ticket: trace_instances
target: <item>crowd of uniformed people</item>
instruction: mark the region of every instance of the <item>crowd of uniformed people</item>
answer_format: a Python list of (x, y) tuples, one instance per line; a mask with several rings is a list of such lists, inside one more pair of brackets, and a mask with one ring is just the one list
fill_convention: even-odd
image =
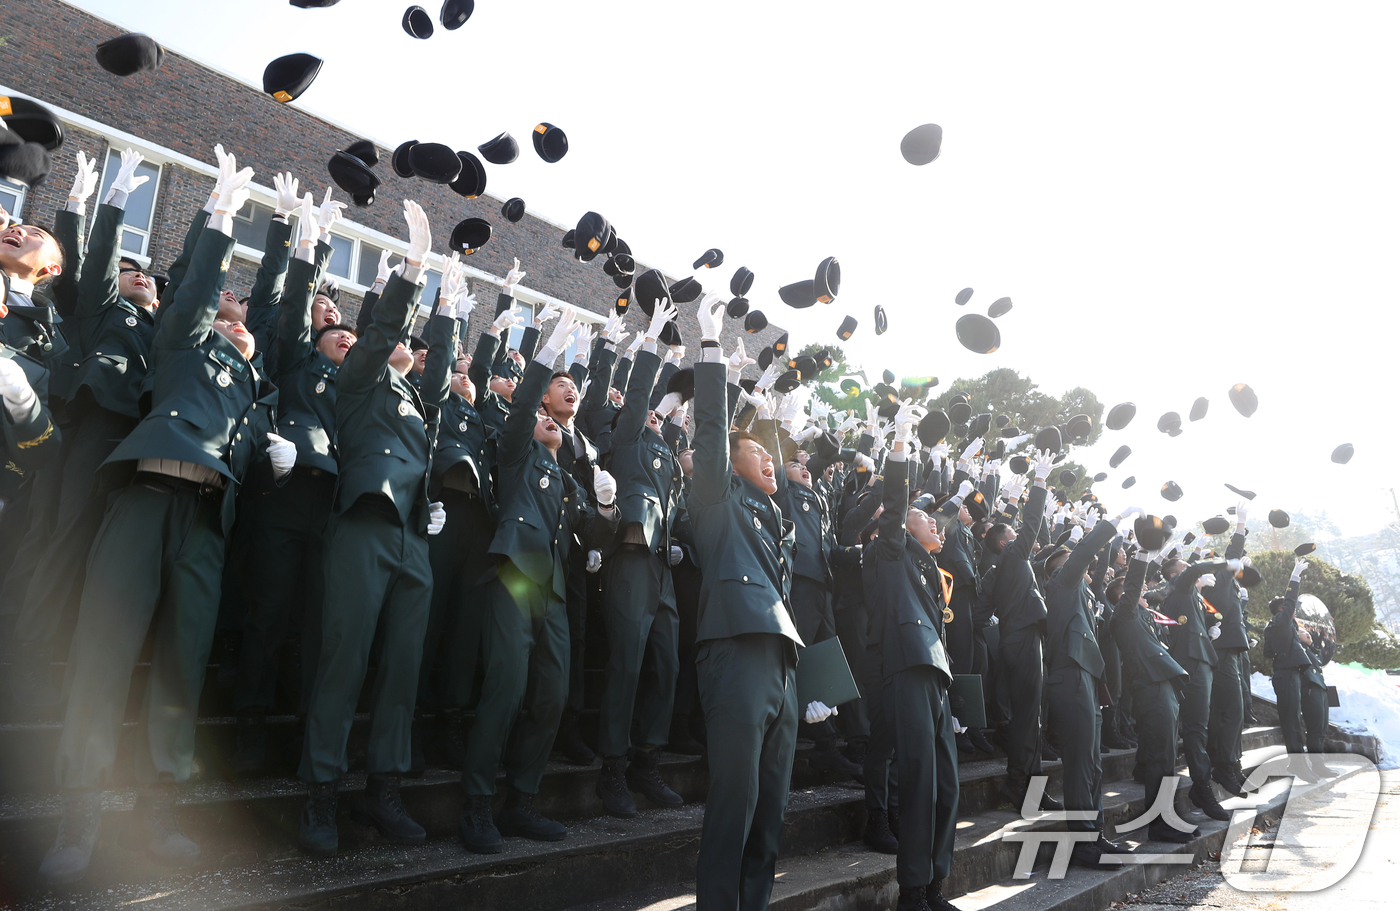
[[(661, 342), (678, 311), (662, 298), (630, 342), (621, 316), (586, 325), (568, 305), (526, 314), (511, 297), (525, 271), (505, 275), (489, 328), (473, 341), (464, 335), (475, 301), (456, 255), (447, 256), (425, 328), (413, 334), (434, 235), (421, 207), (404, 202), (408, 253), (394, 270), (386, 258), (352, 325), (326, 272), (341, 203), (300, 194), (293, 174), (276, 175), (277, 205), (254, 286), (226, 288), (234, 215), (246, 204), (252, 172), (219, 147), (217, 184), (191, 222), (180, 257), (159, 277), (121, 251), (122, 212), (142, 157), (128, 149), (108, 193), (90, 209), (98, 171), (80, 152), (73, 192), (50, 228), (15, 223), (0, 234), (5, 592), (14, 609), (12, 692), (23, 706), (58, 705), (64, 723), (54, 770), (63, 795), (62, 826), (40, 872), (53, 883), (80, 879), (95, 847), (133, 671), (149, 638), (151, 649), (134, 755), (139, 833), (155, 856), (178, 862), (199, 854), (173, 812), (193, 763), (195, 719), (217, 626), (241, 628), (234, 688), (239, 740), (229, 768), (251, 776), (267, 767), (267, 714), (289, 699), (303, 720), (299, 774), (308, 787), (299, 843), (312, 855), (333, 856), (350, 726), (370, 673), (367, 784), (352, 814), (401, 845), (426, 839), (399, 799), (401, 778), (420, 773), (430, 726), (463, 784), (460, 838), (474, 852), (501, 852), (504, 838), (563, 839), (567, 830), (533, 806), (550, 753), (599, 768), (595, 790), (609, 815), (635, 817), (637, 793), (654, 806), (681, 805), (657, 761), (662, 750), (705, 756), (710, 775), (696, 885), (701, 909), (767, 906), (799, 732), (812, 741), (810, 767), (866, 787), (870, 847), (897, 855), (900, 909), (945, 908), (958, 799), (958, 755), (1001, 749), (1008, 758), (1004, 798), (1020, 809), (1048, 757), (1064, 761), (1063, 806), (1099, 815), (1069, 826), (1099, 834), (1074, 846), (1076, 864), (1127, 849), (1103, 835), (1101, 751), (1136, 747), (1140, 782), (1173, 779), (1181, 734), (1196, 809), (1226, 819), (1213, 787), (1241, 791), (1240, 734), (1248, 712), (1246, 504), (1224, 555), (1171, 543), (1173, 528), (1133, 507), (1112, 515), (1091, 494), (1072, 501), (1048, 487), (1059, 444), (1039, 437), (1020, 462), (983, 455), (981, 436), (950, 445), (909, 399), (837, 414), (778, 357), (761, 373), (744, 348), (722, 349), (723, 302), (705, 294), (690, 349)], [(1320, 751), (1318, 659), (1291, 622), (1302, 562), (1268, 632), (1282, 708), (1309, 720), (1307, 750)], [(796, 703), (802, 649), (838, 637), (862, 696), (838, 706)], [(585, 625), (592, 614), (608, 641), (596, 738), (581, 728)], [(948, 702), (954, 677), (979, 679), (985, 726), (960, 723)], [(1154, 821), (1153, 840), (1188, 841), (1193, 835)], [(61, 692), (47, 676), (50, 661), (67, 661)], [(1300, 726), (1284, 721), (1294, 753), (1305, 753)]]

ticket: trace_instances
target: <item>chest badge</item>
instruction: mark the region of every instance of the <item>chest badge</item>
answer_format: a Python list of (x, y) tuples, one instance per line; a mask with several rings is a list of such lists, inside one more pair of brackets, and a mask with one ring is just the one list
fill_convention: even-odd
[(413, 413), (414, 409), (411, 403), (406, 400), (404, 400), (399, 403), (398, 410), (399, 414), (406, 417)]
[(315, 387), (315, 392), (319, 394), (324, 392), (326, 388), (326, 383), (324, 378), (320, 379)]
[(126, 325), (133, 328), (138, 325), (138, 320), (133, 316), (128, 316), (125, 320)]
[(761, 521), (756, 517), (754, 517), (753, 522), (755, 529), (761, 529), (762, 527)]
[(226, 370), (218, 374), (216, 378), (216, 383), (221, 387), (226, 388), (231, 384), (232, 380), (231, 376)]
[(464, 420), (459, 425), (459, 431), (463, 432), (467, 431), (469, 426), (468, 422)]
[(539, 485), (541, 489), (547, 489), (550, 485), (550, 479), (547, 477), (541, 477), (539, 481)]
[(1178, 618), (1178, 624), (1182, 625), (1186, 624), (1188, 619), (1186, 615), (1180, 615)]
[(802, 502), (802, 508), (804, 512), (810, 511), (810, 504), (806, 502)]
[(652, 463), (654, 469), (660, 469), (661, 465), (661, 461), (659, 458), (655, 458)]
[(943, 621), (946, 625), (953, 621), (954, 617), (953, 611), (949, 607), (945, 607), (942, 611)]

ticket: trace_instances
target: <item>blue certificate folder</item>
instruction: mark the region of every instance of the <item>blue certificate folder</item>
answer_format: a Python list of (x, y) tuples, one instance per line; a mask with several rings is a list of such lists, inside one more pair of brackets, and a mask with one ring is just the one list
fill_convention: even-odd
[(861, 697), (838, 638), (833, 637), (800, 650), (797, 671), (797, 690), (800, 714), (810, 702), (819, 701), (832, 708)]

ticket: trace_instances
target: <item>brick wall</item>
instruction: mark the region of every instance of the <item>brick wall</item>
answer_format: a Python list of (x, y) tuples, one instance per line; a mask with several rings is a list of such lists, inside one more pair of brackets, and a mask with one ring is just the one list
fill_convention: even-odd
[[(331, 183), (325, 167), (333, 152), (360, 138), (292, 106), (279, 104), (259, 90), (168, 50), (160, 71), (123, 80), (99, 68), (92, 52), (100, 42), (122, 33), (116, 26), (57, 0), (6, 0), (2, 30), (7, 39), (0, 53), (0, 82), (15, 90), (214, 166), (213, 144), (221, 142), (257, 173), (255, 180), (270, 187), (274, 171), (291, 170), (307, 187)], [(378, 204), (366, 209), (350, 206), (346, 219), (395, 237), (407, 237), (398, 200), (413, 198), (425, 206), (439, 249), (457, 221), (473, 215), (493, 223), (493, 240), (469, 259), (471, 266), (501, 277), (517, 256), (528, 273), (527, 286), (596, 313), (605, 313), (618, 292), (597, 261), (580, 264), (560, 245), (561, 229), (529, 214), (515, 225), (500, 215), (501, 200), (491, 196), (467, 201), (445, 186), (399, 178), (387, 162), (392, 149), (380, 149)], [(191, 215), (206, 201), (213, 179), (170, 163), (162, 173), (148, 252), (156, 269), (162, 269), (177, 257)], [(25, 217), (43, 225), (64, 201), (76, 170), (74, 157), (79, 149), (104, 161), (105, 139), (70, 126), (66, 144), (55, 154), (54, 169), (47, 183), (30, 194)], [(484, 287), (476, 290), (482, 305), (473, 316), (471, 339), (488, 323), (496, 289)], [(250, 286), (257, 265), (239, 261), (230, 273), (230, 285), (241, 297)], [(683, 307), (681, 326), (685, 342), (696, 347), (700, 336), (693, 305)], [(752, 353), (777, 338), (782, 329), (773, 326), (745, 342)], [(635, 306), (627, 319), (634, 332), (645, 326), (644, 317)], [(343, 307), (350, 315), (358, 311), (358, 296), (346, 293)], [(528, 136), (519, 137), (524, 155), (534, 154)], [(558, 213), (557, 220), (569, 223), (581, 213)], [(728, 323), (726, 342), (731, 344), (734, 322)], [(488, 184), (497, 167), (488, 164)]]

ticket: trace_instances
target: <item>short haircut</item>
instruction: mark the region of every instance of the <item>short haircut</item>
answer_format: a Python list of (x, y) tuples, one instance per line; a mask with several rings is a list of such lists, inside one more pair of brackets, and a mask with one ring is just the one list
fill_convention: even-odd
[(1276, 596), (1269, 602), (1269, 609), (1271, 613), (1276, 613), (1284, 607), (1288, 600), (1286, 596)]
[(315, 341), (318, 344), (322, 336), (331, 331), (343, 331), (355, 336), (358, 340), (358, 333), (356, 329), (353, 325), (341, 323), (323, 326), (316, 334)]
[(568, 380), (576, 385), (576, 382), (572, 374), (566, 371), (559, 371), (555, 370), (552, 374), (550, 378), (549, 384), (552, 384), (554, 380), (562, 378)]
[(1109, 584), (1105, 592), (1108, 603), (1116, 605), (1122, 597), (1126, 581), (1126, 577), (1115, 579)]
[(119, 268), (124, 265), (127, 265), (135, 267), (144, 274), (146, 274), (146, 267), (133, 258), (126, 256), (121, 256), (118, 261)]
[(1005, 532), (1010, 531), (1014, 534), (1014, 530), (1010, 524), (1003, 522), (997, 522), (991, 526), (984, 537), (995, 540), (1001, 536)]
[(762, 446), (762, 441), (755, 435), (746, 431), (732, 431), (729, 435), (728, 444), (731, 455), (743, 441), (751, 440)]
[[(1173, 558), (1163, 565), (1162, 570), (1163, 575), (1169, 578), (1173, 578), (1181, 572), (1187, 565), (1185, 561), (1179, 558)], [(1172, 567), (1177, 567), (1176, 572), (1170, 572)]]
[[(57, 263), (62, 271), (67, 268), (66, 253), (62, 244), (52, 232), (37, 225), (26, 224), (25, 227), (31, 228), (39, 232), (52, 241), (57, 252)], [(55, 276), (47, 274), (34, 283), (35, 288), (42, 288), (50, 284)]]

